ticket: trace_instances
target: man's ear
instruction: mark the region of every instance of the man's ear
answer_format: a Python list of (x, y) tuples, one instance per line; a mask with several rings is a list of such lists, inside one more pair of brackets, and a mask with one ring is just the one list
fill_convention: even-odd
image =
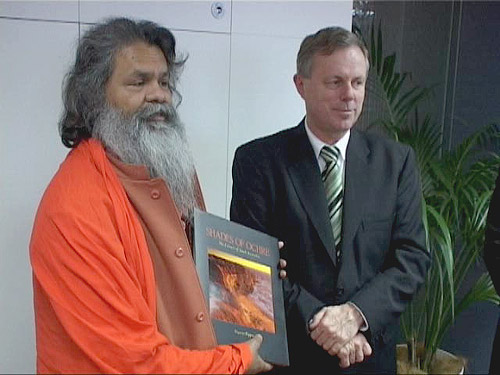
[(304, 81), (303, 77), (298, 74), (295, 74), (293, 77), (294, 82), (297, 90), (301, 97), (304, 99)]

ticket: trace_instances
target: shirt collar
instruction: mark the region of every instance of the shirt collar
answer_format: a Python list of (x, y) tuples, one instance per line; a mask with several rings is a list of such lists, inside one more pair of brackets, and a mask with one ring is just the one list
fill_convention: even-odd
[[(310, 142), (314, 151), (314, 153), (317, 159), (320, 160), (320, 153), (321, 149), (325, 146), (330, 146), (328, 147), (334, 146), (325, 143), (321, 140), (315, 135), (313, 133), (310, 129), (307, 122), (307, 117), (305, 120), (305, 129)], [(346, 151), (350, 136), (350, 128), (343, 137), (334, 144), (339, 150), (342, 161), (346, 160)]]

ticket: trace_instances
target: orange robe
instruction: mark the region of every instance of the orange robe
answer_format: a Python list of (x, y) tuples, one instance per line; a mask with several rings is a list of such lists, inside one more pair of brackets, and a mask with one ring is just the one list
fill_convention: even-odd
[[(82, 143), (68, 155), (45, 192), (36, 216), (30, 245), (30, 252), (33, 274), (37, 354), (37, 372), (46, 373), (244, 373), (253, 357), (247, 344), (221, 346), (205, 350), (190, 350), (174, 345), (158, 328), (155, 278), (153, 265), (141, 223), (100, 143), (92, 139)], [(172, 304), (183, 304), (181, 300), (172, 300)], [(199, 289), (199, 280), (192, 281)]]

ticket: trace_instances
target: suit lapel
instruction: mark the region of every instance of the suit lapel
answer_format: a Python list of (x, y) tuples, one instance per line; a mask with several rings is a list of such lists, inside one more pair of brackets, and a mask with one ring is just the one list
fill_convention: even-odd
[(363, 217), (363, 207), (362, 203), (366, 198), (370, 184), (368, 180), (366, 171), (367, 167), (368, 157), (370, 152), (366, 143), (360, 134), (352, 129), (346, 153), (345, 180), (344, 188), (343, 217), (342, 239), (341, 250), (343, 254), (352, 251), (352, 246), (354, 237)]
[(288, 170), (291, 180), (302, 205), (307, 213), (323, 244), (335, 265), (336, 260), (333, 235), (329, 219), (329, 215), (327, 205), (323, 184), (315, 155), (304, 128), (304, 121), (302, 121), (296, 129), (288, 145)]

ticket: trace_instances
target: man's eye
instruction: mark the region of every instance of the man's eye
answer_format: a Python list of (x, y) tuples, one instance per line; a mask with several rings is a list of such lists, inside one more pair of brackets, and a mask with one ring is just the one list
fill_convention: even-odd
[(144, 81), (134, 81), (129, 84), (132, 86), (139, 87), (143, 85), (144, 83)]

